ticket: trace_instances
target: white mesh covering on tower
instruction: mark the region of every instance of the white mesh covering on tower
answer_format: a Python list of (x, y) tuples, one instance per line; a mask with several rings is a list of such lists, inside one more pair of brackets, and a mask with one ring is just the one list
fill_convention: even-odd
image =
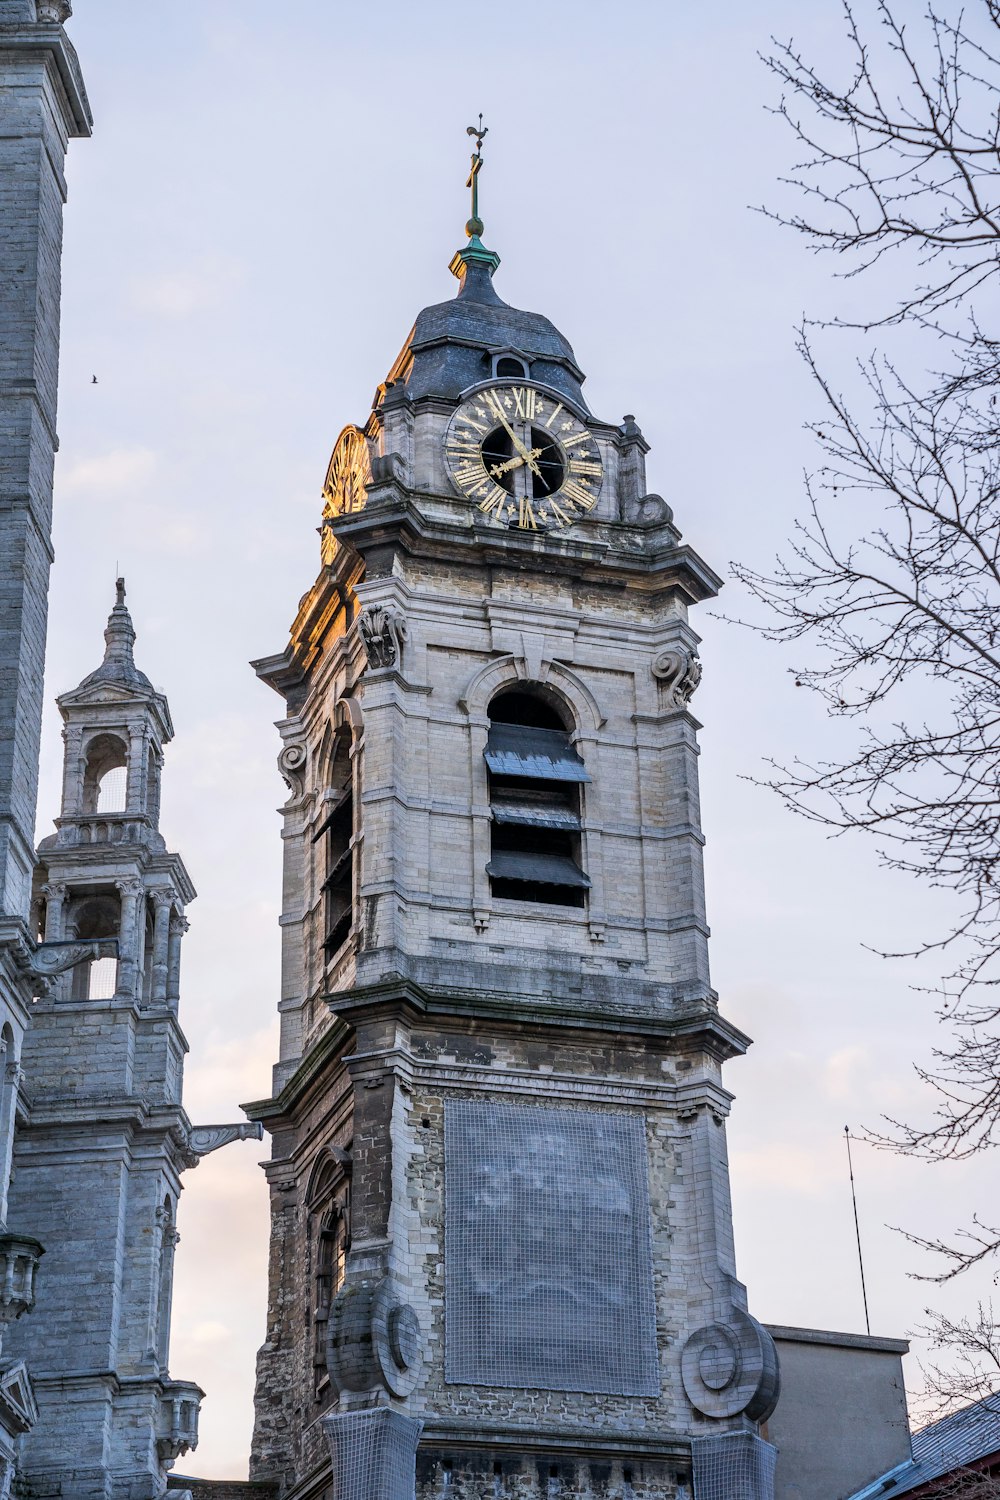
[(575, 1392), (646, 1396), (660, 1393), (652, 1267), (645, 1122), (639, 1114), (447, 1100), (445, 1111), (445, 1286), (446, 1379), (451, 1382)]
[(743, 1432), (696, 1439), (692, 1443), (692, 1471), (694, 1500), (774, 1500), (774, 1483), (777, 1448), (752, 1433)]
[(385, 1407), (380, 1407), (330, 1415), (322, 1419), (333, 1461), (332, 1500), (414, 1500), (416, 1448), (423, 1425), (421, 1421)]

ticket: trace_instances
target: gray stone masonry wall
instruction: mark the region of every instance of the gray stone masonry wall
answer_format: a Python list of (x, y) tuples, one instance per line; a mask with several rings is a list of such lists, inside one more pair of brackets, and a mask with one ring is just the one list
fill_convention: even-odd
[(191, 1492), (192, 1500), (276, 1500), (277, 1487), (269, 1484), (259, 1484), (243, 1481), (202, 1479), (176, 1473), (170, 1475), (168, 1481), (168, 1491), (187, 1490)]
[[(421, 1378), (405, 1409), (428, 1420), (445, 1420), (467, 1434), (462, 1447), (448, 1448), (427, 1431), (421, 1443), (425, 1487), (450, 1463), (455, 1493), (478, 1498), (494, 1495), (494, 1462), (504, 1461), (509, 1494), (534, 1496), (541, 1462), (510, 1450), (522, 1429), (547, 1456), (544, 1477), (566, 1449), (582, 1457), (578, 1484), (584, 1484), (583, 1452), (614, 1437), (625, 1446), (671, 1442), (677, 1454), (669, 1460), (593, 1459), (610, 1495), (622, 1495), (622, 1467), (633, 1468), (635, 1495), (673, 1495), (673, 1474), (686, 1472), (683, 1432), (701, 1433), (719, 1426), (690, 1411), (680, 1379), (680, 1354), (688, 1333), (712, 1320), (736, 1290), (723, 1122), (729, 1098), (718, 1085), (718, 1062), (694, 1043), (665, 1060), (658, 1047), (631, 1036), (540, 1035), (528, 1016), (470, 1035), (454, 1026), (401, 1028), (398, 1021), (364, 1027), (357, 1044), (367, 1063), (333, 1054), (312, 1079), (293, 1127), (276, 1131), (271, 1177), (273, 1210), (267, 1339), (258, 1356), (257, 1413), (251, 1471), (254, 1478), (310, 1475), (324, 1464), (324, 1444), (316, 1417), (330, 1408), (330, 1387), (316, 1388), (309, 1317), (312, 1300), (307, 1184), (325, 1147), (354, 1141), (354, 1245), (380, 1246), (401, 1293), (417, 1312), (428, 1344)], [(444, 1380), (443, 1109), (445, 1097), (504, 1099), (547, 1107), (626, 1109), (646, 1116), (658, 1337), (663, 1385), (660, 1397), (647, 1399), (450, 1385)], [(403, 1087), (368, 1087), (384, 1067), (378, 1046), (393, 1046)], [(467, 1472), (465, 1444), (488, 1427), (507, 1432), (495, 1452), (477, 1451)], [(382, 1171), (368, 1172), (365, 1154), (383, 1155), (389, 1126), (395, 1180), (389, 1191)], [(344, 1117), (347, 1062), (355, 1076), (354, 1112)], [(570, 1497), (592, 1492), (571, 1487), (572, 1461), (555, 1492)]]
[(690, 1500), (690, 1478), (680, 1463), (659, 1463), (640, 1458), (579, 1460), (550, 1454), (512, 1454), (505, 1445), (503, 1449), (423, 1449), (418, 1453), (416, 1500), (505, 1500), (676, 1500)]
[(0, 739), (0, 911), (27, 916), (32, 870), (51, 541), (52, 484), (58, 371), (62, 226), (65, 185), (62, 170), (69, 135), (89, 134), (89, 118), (75, 57), (60, 26), (35, 26), (33, 5), (8, 3), (1, 16), (0, 63), (4, 77), (2, 132), (0, 136), (0, 584), (0, 720), (5, 732)]

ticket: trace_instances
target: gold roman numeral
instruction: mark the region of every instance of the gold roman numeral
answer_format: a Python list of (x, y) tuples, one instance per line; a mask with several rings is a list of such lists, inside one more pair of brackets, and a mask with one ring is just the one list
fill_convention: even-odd
[(473, 418), (467, 414), (463, 413), (458, 419), (459, 422), (466, 424), (477, 432), (484, 435), (490, 431), (489, 426), (478, 422)]
[(480, 501), (478, 508), (485, 514), (489, 515), (495, 511), (497, 512), (497, 518), (501, 517), (506, 499), (504, 492), (498, 490)]
[(556, 404), (556, 406), (545, 425), (546, 428), (551, 428), (552, 423), (557, 416), (563, 409), (562, 403)]
[(560, 492), (561, 498), (574, 503), (587, 510), (591, 510), (596, 502), (594, 497), (577, 481), (570, 479), (565, 483)]
[(513, 387), (512, 392), (515, 404), (515, 415), (524, 420), (530, 421), (534, 419), (535, 415), (536, 393), (530, 388), (521, 388)]
[(523, 529), (537, 529), (537, 523), (534, 514), (531, 500), (526, 497), (522, 497), (519, 502), (519, 518), (518, 525)]
[(580, 475), (589, 474), (596, 475), (601, 473), (601, 463), (597, 460), (589, 460), (576, 456), (571, 459), (569, 469), (571, 474)]
[(567, 439), (563, 440), (562, 445), (564, 449), (568, 449), (579, 443), (584, 442), (589, 440), (590, 436), (589, 431), (584, 430)]

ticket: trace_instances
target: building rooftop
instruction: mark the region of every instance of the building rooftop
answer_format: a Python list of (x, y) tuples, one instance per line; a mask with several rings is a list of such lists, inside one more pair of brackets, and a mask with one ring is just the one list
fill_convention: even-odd
[(1000, 1393), (996, 1393), (924, 1427), (911, 1436), (912, 1459), (884, 1474), (848, 1499), (869, 1500), (884, 1496), (887, 1500), (916, 1491), (935, 1480), (961, 1469), (978, 1466), (992, 1458), (1000, 1459)]

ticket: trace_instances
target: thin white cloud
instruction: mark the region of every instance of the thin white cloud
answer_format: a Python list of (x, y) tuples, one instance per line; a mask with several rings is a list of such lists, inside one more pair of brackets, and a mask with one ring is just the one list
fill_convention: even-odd
[(137, 310), (171, 319), (183, 319), (217, 306), (231, 297), (235, 289), (245, 280), (246, 268), (240, 261), (227, 257), (207, 257), (192, 265), (134, 276), (129, 284), (129, 301)]
[(119, 494), (136, 489), (149, 481), (157, 467), (158, 459), (155, 451), (143, 446), (130, 446), (111, 449), (103, 453), (77, 459), (57, 474), (56, 489), (58, 495), (87, 492), (100, 492), (104, 494)]

